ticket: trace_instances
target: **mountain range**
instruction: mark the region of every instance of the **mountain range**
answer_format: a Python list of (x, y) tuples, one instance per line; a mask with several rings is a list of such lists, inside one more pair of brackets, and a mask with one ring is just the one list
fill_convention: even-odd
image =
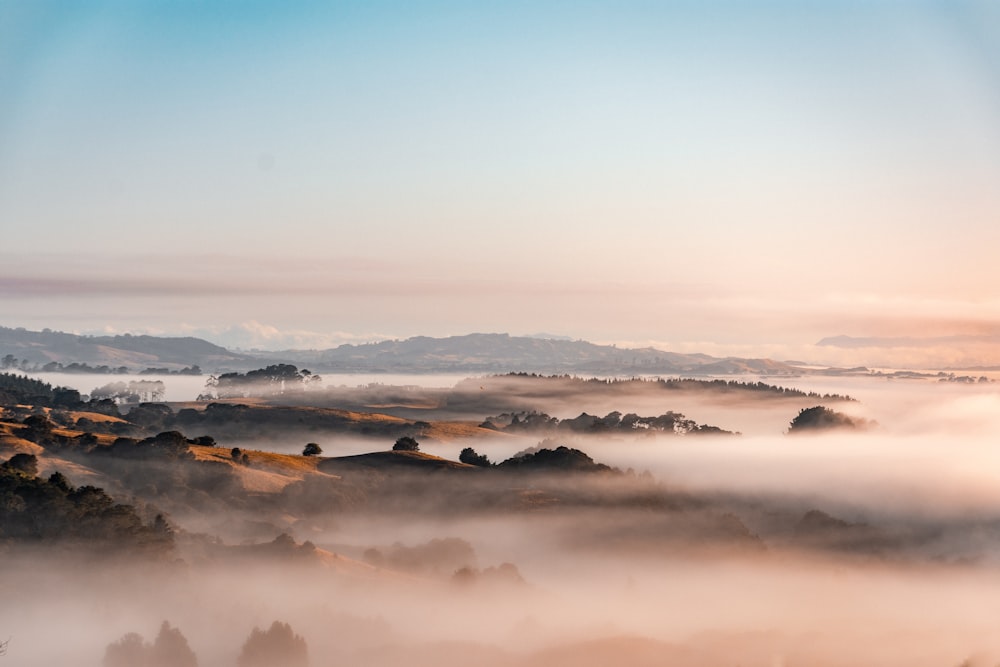
[(175, 369), (196, 364), (206, 371), (240, 370), (276, 363), (291, 363), (317, 372), (456, 373), (530, 372), (549, 373), (730, 375), (735, 374), (790, 375), (802, 372), (796, 366), (768, 359), (720, 358), (702, 354), (681, 354), (650, 348), (623, 348), (589, 342), (479, 333), (441, 338), (423, 336), (358, 345), (346, 344), (331, 349), (235, 352), (198, 338), (138, 335), (88, 336), (45, 330), (40, 332), (0, 327), (0, 357), (11, 356), (21, 364), (40, 366), (50, 362), (129, 367), (132, 371), (154, 366)]

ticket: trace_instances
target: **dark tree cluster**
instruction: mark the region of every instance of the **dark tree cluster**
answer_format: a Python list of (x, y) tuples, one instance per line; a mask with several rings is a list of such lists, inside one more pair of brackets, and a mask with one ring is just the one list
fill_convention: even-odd
[(0, 374), (0, 390), (10, 392), (19, 396), (39, 396), (51, 399), (53, 396), (53, 389), (52, 385), (43, 381), (23, 375), (19, 375), (5, 372)]
[(231, 452), (232, 462), (216, 459), (198, 460), (192, 449), (194, 443), (177, 431), (167, 431), (145, 439), (118, 438), (109, 446), (99, 446), (92, 449), (87, 461), (89, 465), (115, 478), (131, 492), (177, 511), (196, 507), (206, 511), (210, 508), (243, 507), (250, 501), (232, 465), (249, 465), (249, 457), (242, 451)]
[(126, 366), (114, 367), (110, 367), (106, 365), (91, 366), (87, 363), (73, 362), (65, 365), (59, 362), (52, 361), (40, 366), (36, 366), (33, 370), (37, 371), (50, 373), (85, 374), (126, 374), (130, 371)]
[(403, 436), (396, 440), (393, 446), (393, 451), (402, 451), (415, 452), (419, 451), (419, 444), (417, 440), (410, 436)]
[(506, 413), (488, 418), (481, 426), (488, 429), (510, 432), (526, 432), (535, 433), (551, 431), (558, 431), (585, 434), (597, 434), (606, 432), (671, 433), (679, 435), (734, 435), (734, 433), (715, 426), (701, 425), (679, 413), (670, 411), (655, 417), (641, 417), (634, 413), (623, 415), (615, 410), (603, 417), (582, 413), (576, 418), (560, 420), (541, 412), (533, 411), (523, 411), (515, 413)]
[[(613, 472), (612, 468), (604, 464), (596, 463), (590, 456), (579, 450), (560, 445), (552, 449), (545, 447), (537, 448), (517, 455), (498, 464), (497, 469), (506, 471), (515, 470), (530, 472), (568, 471), (583, 472)], [(547, 440), (540, 444), (547, 445), (551, 442)]]
[(181, 433), (177, 431), (166, 431), (153, 436), (140, 440), (124, 437), (117, 438), (105, 452), (110, 455), (123, 458), (176, 460), (181, 459), (189, 460), (194, 458), (189, 446), (196, 443), (189, 440)]
[[(746, 392), (761, 393), (780, 398), (812, 398), (831, 401), (855, 401), (852, 397), (845, 395), (802, 391), (797, 389), (772, 385), (758, 381), (683, 378), (655, 379), (637, 377), (627, 378), (585, 378), (569, 375), (542, 375), (534, 373), (514, 372), (504, 375), (492, 376), (500, 380), (505, 378), (516, 379), (527, 378), (543, 383), (555, 384), (563, 388), (585, 388), (589, 386), (595, 386), (627, 389), (636, 387), (655, 386), (663, 389), (696, 392), (731, 393)], [(461, 386), (465, 383), (483, 383), (482, 379), (461, 381), (457, 386)]]
[(241, 398), (255, 396), (271, 396), (300, 391), (320, 386), (322, 378), (306, 369), (299, 369), (293, 364), (274, 364), (262, 369), (258, 369), (242, 373), (234, 372), (221, 374), (217, 377), (211, 375), (206, 385), (204, 396), (214, 395), (220, 398)]
[(0, 373), (0, 404), (9, 405), (20, 403), (50, 407), (74, 407), (80, 404), (81, 395), (78, 391), (64, 387), (54, 387), (48, 383), (26, 376), (9, 373)]
[(466, 464), (482, 467), (490, 467), (492, 464), (487, 456), (479, 454), (471, 447), (466, 447), (460, 452), (459, 461)]
[(170, 407), (161, 403), (145, 402), (131, 408), (124, 417), (129, 423), (147, 432), (151, 430), (166, 430), (174, 424), (174, 414)]
[(869, 428), (872, 424), (867, 420), (853, 417), (830, 409), (824, 406), (815, 406), (801, 410), (795, 418), (790, 422), (788, 434), (813, 433), (834, 430), (863, 430)]
[(148, 367), (145, 369), (138, 372), (139, 375), (174, 375), (199, 376), (203, 374), (203, 373), (199, 365), (194, 365), (178, 370), (173, 370), (163, 367)]
[(26, 359), (19, 359), (10, 354), (6, 354), (0, 360), (0, 368), (7, 370), (18, 370), (36, 372), (82, 373), (91, 374), (127, 374), (130, 370), (124, 366), (114, 368), (104, 365), (92, 366), (86, 363), (74, 362), (65, 365), (60, 362), (51, 361), (44, 364), (33, 363)]
[(155, 553), (164, 553), (173, 547), (173, 536), (162, 516), (146, 525), (132, 505), (116, 503), (103, 489), (92, 486), (72, 487), (64, 475), (55, 471), (46, 480), (38, 477), (37, 457), (29, 454), (17, 454), (0, 466), (0, 539), (7, 543), (81, 543), (100, 550), (128, 552), (139, 550)]

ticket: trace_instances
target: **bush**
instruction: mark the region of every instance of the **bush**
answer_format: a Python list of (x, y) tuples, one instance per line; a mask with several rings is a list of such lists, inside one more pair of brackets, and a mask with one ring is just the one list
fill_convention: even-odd
[(322, 448), (316, 443), (307, 443), (302, 453), (303, 456), (317, 456), (322, 454), (323, 452)]

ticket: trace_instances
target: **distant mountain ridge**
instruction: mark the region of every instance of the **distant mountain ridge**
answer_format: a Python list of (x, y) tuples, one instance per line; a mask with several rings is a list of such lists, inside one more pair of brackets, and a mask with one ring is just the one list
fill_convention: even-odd
[(88, 336), (45, 330), (40, 332), (0, 327), (0, 357), (7, 355), (39, 365), (49, 362), (100, 364), (116, 367), (125, 365), (134, 371), (153, 366), (175, 369), (198, 364), (204, 371), (243, 370), (278, 363), (292, 363), (316, 372), (415, 373), (492, 373), (523, 372), (548, 373), (715, 375), (796, 375), (803, 370), (790, 364), (767, 359), (720, 358), (702, 354), (682, 354), (650, 348), (622, 348), (612, 345), (599, 345), (585, 341), (513, 336), (503, 333), (478, 333), (440, 338), (422, 336), (360, 345), (348, 344), (324, 350), (287, 350), (271, 352), (238, 353), (195, 337), (163, 337), (144, 335)]
[(513, 336), (501, 333), (474, 333), (443, 338), (419, 337), (359, 345), (347, 344), (324, 350), (287, 350), (270, 353), (258, 353), (258, 357), (308, 365), (312, 370), (348, 372), (386, 372), (409, 373), (436, 372), (468, 372), (485, 373), (517, 371), (545, 373), (596, 373), (600, 374), (649, 373), (704, 375), (753, 374), (778, 375), (798, 374), (802, 370), (788, 364), (767, 359), (723, 359), (703, 354), (684, 354), (664, 351), (653, 348), (621, 348), (611, 345), (599, 345), (582, 340), (572, 341)]

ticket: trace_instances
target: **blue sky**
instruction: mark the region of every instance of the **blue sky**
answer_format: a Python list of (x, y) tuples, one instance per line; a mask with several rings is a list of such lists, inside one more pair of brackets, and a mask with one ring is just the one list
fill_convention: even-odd
[(475, 2), (258, 3), (216, 2), (7, 2), (0, 3), (0, 136), (0, 300), (9, 324), (78, 330), (221, 331), (242, 323), (333, 338), (502, 331), (546, 331), (604, 341), (660, 341), (674, 345), (799, 345), (830, 334), (962, 333), (995, 328), (1000, 318), (999, 282), (992, 255), (1000, 234), (1000, 12), (988, 2)]

